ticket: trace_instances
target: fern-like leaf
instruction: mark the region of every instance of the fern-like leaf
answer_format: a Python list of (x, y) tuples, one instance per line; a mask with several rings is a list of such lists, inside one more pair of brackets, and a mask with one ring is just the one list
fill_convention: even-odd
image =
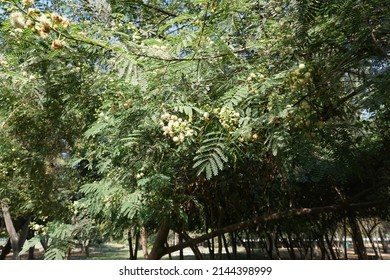
[(245, 86), (238, 88), (234, 88), (226, 92), (222, 97), (222, 101), (223, 105), (231, 107), (234, 107), (238, 105), (244, 100), (246, 100), (249, 94), (249, 90), (247, 86)]
[(196, 112), (200, 114), (203, 114), (203, 111), (200, 109), (194, 106), (181, 104), (176, 104), (178, 105), (174, 105), (174, 111), (178, 112), (183, 113), (189, 117), (189, 120), (192, 120), (193, 116), (194, 113)]
[(194, 163), (193, 168), (197, 170), (198, 175), (205, 173), (207, 179), (211, 179), (213, 176), (217, 176), (220, 170), (223, 170), (224, 166), (228, 159), (224, 153), (225, 147), (223, 143), (225, 139), (223, 136), (217, 133), (209, 133), (203, 141), (201, 147), (197, 150), (196, 154), (197, 154), (194, 158)]
[(45, 254), (44, 259), (47, 260), (63, 260), (65, 257), (66, 252), (61, 248), (53, 247), (49, 247), (48, 251)]
[(41, 240), (41, 238), (40, 236), (36, 236), (30, 239), (25, 242), (22, 249), (19, 253), (19, 257), (20, 256), (27, 252), (30, 248), (35, 246), (39, 244)]

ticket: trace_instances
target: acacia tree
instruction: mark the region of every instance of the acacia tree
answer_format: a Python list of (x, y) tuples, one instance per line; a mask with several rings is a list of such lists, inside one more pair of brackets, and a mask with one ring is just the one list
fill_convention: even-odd
[[(157, 234), (150, 258), (159, 258), (168, 253), (219, 235), (221, 253), (223, 233), (244, 231), (259, 232), (259, 223), (296, 216), (340, 211), (339, 215), (330, 216), (333, 220), (348, 219), (360, 258), (366, 258), (356, 217), (366, 215), (387, 218), (387, 208), (379, 207), (388, 196), (388, 101), (388, 10), (382, 1), (243, 1), (132, 1), (121, 3), (114, 1), (74, 1), (72, 5), (40, 7), (40, 13), (13, 2), (7, 29), (16, 30), (15, 39), (37, 43), (19, 48), (33, 51), (39, 45), (56, 60), (56, 70), (74, 74), (56, 76), (59, 82), (68, 81), (70, 86), (63, 89), (62, 103), (55, 107), (46, 107), (44, 113), (56, 113), (56, 120), (70, 112), (80, 121), (79, 126), (63, 121), (65, 131), (79, 141), (67, 141), (75, 166), (83, 162), (95, 173), (82, 187), (78, 206), (113, 232), (118, 233), (131, 227), (144, 228)], [(208, 232), (200, 237), (169, 248), (165, 245), (170, 229), (185, 235), (189, 231)], [(78, 81), (87, 94), (74, 94), (71, 81)], [(88, 80), (78, 72), (93, 68)], [(83, 101), (82, 106), (57, 108)], [(45, 149), (51, 152), (59, 150), (49, 145)], [(296, 229), (286, 229), (283, 233), (290, 234)], [(84, 130), (84, 140), (77, 138)], [(369, 207), (363, 212), (360, 206)], [(66, 19), (64, 13), (73, 16)]]
[[(88, 94), (99, 86), (90, 79), (94, 66), (95, 54), (86, 52), (82, 47), (64, 52), (55, 51), (58, 46), (49, 41), (50, 33), (42, 12), (48, 4), (38, 2), (33, 9), (29, 2), (17, 3), (2, 3), (4, 9), (11, 9), (11, 19), (4, 22), (2, 31), (1, 80), (1, 178), (0, 199), (8, 205), (12, 217), (16, 219), (24, 218), (32, 221), (30, 227), (38, 236), (27, 245), (33, 245), (50, 235), (54, 241), (56, 235), (63, 237), (65, 235), (73, 242), (72, 238), (76, 229), (65, 231), (67, 224), (71, 223), (73, 208), (72, 202), (78, 198), (78, 189), (83, 176), (78, 175), (77, 169), (68, 165), (67, 161), (79, 143), (79, 139), (85, 128), (94, 118), (94, 107), (100, 103), (95, 94)], [(37, 30), (31, 30), (33, 17), (41, 17), (41, 34), (33, 35)], [(63, 18), (61, 29), (67, 29), (68, 20)], [(18, 253), (15, 246), (13, 246), (14, 255)], [(22, 247), (23, 241), (17, 246)], [(65, 247), (70, 246), (65, 242)], [(78, 232), (82, 229), (78, 226)]]

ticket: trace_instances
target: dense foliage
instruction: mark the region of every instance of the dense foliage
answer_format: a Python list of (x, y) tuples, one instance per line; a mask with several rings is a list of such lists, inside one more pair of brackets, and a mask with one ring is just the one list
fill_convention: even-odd
[[(27, 248), (47, 235), (53, 239), (46, 258), (63, 258), (76, 239), (91, 239), (100, 235), (119, 237), (132, 228), (137, 238), (140, 231), (158, 232), (150, 258), (159, 258), (168, 252), (165, 243), (169, 230), (179, 233), (208, 233), (220, 237), (227, 232), (252, 234), (260, 236), (302, 237), (321, 240), (347, 224), (358, 248), (359, 219), (388, 220), (390, 153), (389, 117), (390, 89), (389, 58), (390, 2), (381, 0), (360, 1), (356, 0), (263, 0), (217, 1), (195, 0), (169, 1), (134, 1), (1, 1), (0, 100), (0, 199), (8, 206), (15, 217), (31, 217), (38, 237), (29, 241)], [(298, 217), (302, 208), (327, 209), (314, 216)], [(253, 221), (242, 226), (228, 227), (243, 221)], [(265, 223), (272, 213), (281, 215)], [(363, 251), (358, 257), (367, 257)]]

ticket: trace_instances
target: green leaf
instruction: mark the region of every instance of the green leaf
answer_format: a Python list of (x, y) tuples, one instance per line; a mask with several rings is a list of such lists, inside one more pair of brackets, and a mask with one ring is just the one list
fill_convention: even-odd
[(64, 249), (54, 247), (50, 246), (49, 245), (48, 251), (45, 253), (44, 258), (46, 260), (62, 260), (65, 258), (66, 252)]
[[(225, 146), (220, 142), (224, 139), (221, 134), (209, 133), (204, 138), (200, 147), (196, 152), (196, 155), (193, 160), (194, 160), (193, 168), (198, 170), (197, 171), (198, 176), (205, 172), (207, 179), (211, 179), (214, 176), (218, 176), (219, 170), (223, 170), (224, 166), (228, 159), (224, 153)], [(215, 137), (217, 135), (220, 137)]]
[(103, 122), (95, 122), (84, 134), (86, 138), (91, 138), (89, 137), (94, 136), (102, 132), (103, 129), (108, 126), (108, 124)]
[(28, 240), (26, 240), (21, 251), (19, 252), (19, 256), (23, 255), (25, 253), (31, 248), (39, 244), (40, 244), (41, 238), (40, 236), (36, 236)]

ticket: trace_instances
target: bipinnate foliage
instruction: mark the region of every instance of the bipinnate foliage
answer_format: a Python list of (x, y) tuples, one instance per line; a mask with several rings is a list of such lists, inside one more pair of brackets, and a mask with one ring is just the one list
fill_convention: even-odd
[[(100, 0), (47, 3), (38, 0), (29, 8), (16, 1), (3, 1), (4, 9), (0, 58), (1, 81), (0, 110), (1, 149), (0, 166), (1, 193), (12, 198), (17, 207), (39, 213), (43, 212), (42, 191), (50, 197), (50, 210), (60, 205), (68, 211), (55, 211), (50, 220), (59, 222), (50, 233), (53, 241), (46, 258), (62, 258), (66, 248), (73, 246), (70, 240), (85, 219), (108, 236), (119, 236), (132, 227), (143, 227), (152, 232), (162, 224), (176, 230), (206, 231), (266, 213), (278, 212), (295, 207), (313, 207), (358, 200), (373, 200), (388, 197), (389, 105), (389, 1), (324, 0), (262, 1), (213, 1), (197, 0), (175, 1), (125, 1), (126, 5), (113, 1)], [(366, 215), (386, 217), (388, 209), (367, 209)], [(309, 220), (302, 223), (302, 231), (310, 229)], [(372, 191), (370, 196), (360, 195), (368, 189)], [(75, 214), (74, 201), (81, 208)]]

